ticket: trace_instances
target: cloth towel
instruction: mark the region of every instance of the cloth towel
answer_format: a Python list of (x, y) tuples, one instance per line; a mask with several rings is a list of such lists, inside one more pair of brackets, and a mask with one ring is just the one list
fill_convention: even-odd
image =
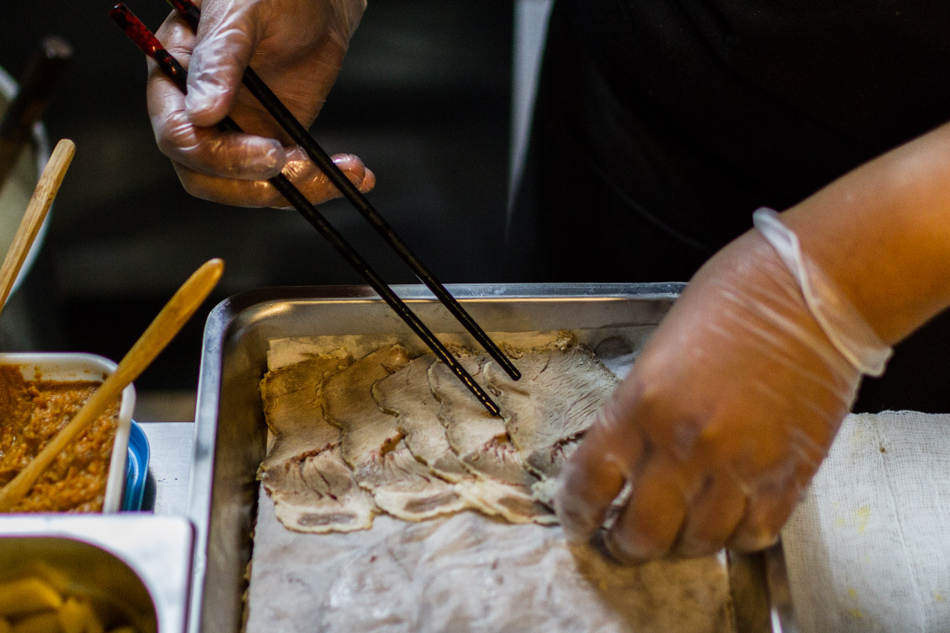
[(836, 632), (950, 632), (950, 416), (901, 411), (850, 415), (845, 419), (828, 456), (815, 477), (805, 499), (784, 528), (782, 536), (797, 619), (803, 633)]

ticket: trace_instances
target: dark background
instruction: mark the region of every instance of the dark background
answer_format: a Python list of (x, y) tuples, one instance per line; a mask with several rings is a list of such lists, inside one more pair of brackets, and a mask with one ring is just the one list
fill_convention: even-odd
[[(215, 292), (172, 344), (135, 383), (140, 397), (135, 416), (144, 421), (193, 419), (203, 325), (209, 309), (231, 294), (265, 286), (363, 283), (295, 211), (227, 207), (197, 200), (184, 193), (169, 162), (156, 149), (145, 108), (145, 58), (107, 16), (114, 0), (39, 0), (5, 4), (0, 23), (0, 64), (16, 79), (43, 35), (57, 34), (71, 42), (76, 53), (44, 119), (51, 144), (64, 137), (76, 141), (77, 153), (51, 213), (49, 231), (27, 280), (0, 314), (0, 351), (89, 351), (118, 361), (187, 276), (208, 258), (223, 257), (227, 272)], [(378, 185), (368, 197), (443, 282), (498, 282), (507, 278), (502, 262), (504, 216), (508, 192), (513, 32), (513, 4), (507, 0), (372, 0), (351, 44), (346, 64), (312, 133), (329, 152), (355, 152), (377, 173)], [(950, 353), (950, 310), (899, 346), (884, 381), (866, 379), (856, 410), (910, 409), (947, 411), (947, 358)], [(322, 211), (391, 283), (415, 283), (416, 279), (345, 202), (323, 204)], [(129, 0), (129, 7), (154, 31), (171, 11), (163, 0)]]
[[(43, 35), (60, 34), (74, 46), (74, 56), (44, 118), (51, 145), (61, 138), (74, 139), (78, 150), (52, 210), (48, 234), (30, 276), (0, 316), (0, 344), (4, 351), (79, 351), (96, 353), (118, 361), (186, 277), (208, 258), (223, 257), (227, 270), (215, 292), (181, 334), (135, 383), (141, 400), (135, 415), (141, 420), (192, 419), (203, 323), (209, 310), (227, 296), (258, 286), (356, 284), (363, 283), (295, 211), (234, 208), (197, 200), (184, 193), (169, 162), (156, 149), (145, 106), (145, 58), (107, 16), (112, 0), (41, 0), (25, 3), (6, 3), (0, 23), (0, 64), (16, 79)], [(312, 133), (328, 152), (356, 152), (375, 172), (379, 183), (369, 199), (444, 283), (498, 281), (507, 190), (513, 5), (505, 0), (372, 0), (351, 43), (345, 66)], [(357, 213), (341, 201), (332, 201), (321, 209), (390, 283), (415, 283), (412, 273), (393, 257)], [(154, 31), (171, 10), (162, 0), (130, 0), (127, 5)]]

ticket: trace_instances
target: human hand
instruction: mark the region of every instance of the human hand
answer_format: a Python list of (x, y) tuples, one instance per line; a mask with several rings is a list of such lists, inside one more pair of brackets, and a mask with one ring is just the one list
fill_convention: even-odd
[[(669, 554), (687, 557), (706, 555), (725, 547), (745, 551), (760, 549), (773, 543), (816, 472), (855, 396), (861, 373), (843, 353), (879, 359), (882, 372), (888, 350), (855, 347), (855, 340), (833, 343), (826, 331), (837, 339), (835, 324), (822, 328), (805, 298), (799, 281), (770, 243), (756, 230), (728, 245), (700, 269), (643, 350), (631, 370), (562, 472), (555, 508), (569, 540), (585, 541), (600, 529), (611, 505), (628, 481), (632, 492), (605, 535), (605, 545), (620, 561), (639, 562)], [(818, 306), (847, 331), (862, 331), (872, 343), (881, 343), (857, 313), (835, 296), (833, 285), (818, 283), (809, 289)], [(812, 279), (826, 279), (810, 263)]]
[[(197, 34), (174, 12), (156, 33), (160, 41), (189, 71), (187, 96), (182, 94), (150, 59), (147, 92), (148, 110), (159, 149), (170, 158), (185, 189), (194, 196), (237, 206), (288, 206), (267, 180), (282, 171), (315, 204), (339, 195), (338, 191), (264, 109), (241, 85), (243, 70), (250, 64), (304, 126), (309, 127), (318, 114), (342, 64), (350, 36), (356, 28), (366, 4), (365, 0), (204, 0)], [(376, 178), (355, 155), (342, 154), (332, 157), (335, 163), (362, 192), (372, 189)], [(243, 129), (245, 134), (222, 132), (213, 126), (229, 114)]]

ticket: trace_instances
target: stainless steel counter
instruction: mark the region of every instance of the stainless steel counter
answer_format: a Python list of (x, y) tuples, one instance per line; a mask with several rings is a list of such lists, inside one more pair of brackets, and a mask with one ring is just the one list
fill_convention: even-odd
[(189, 478), (193, 453), (194, 422), (144, 422), (138, 421), (149, 442), (150, 456), (148, 475), (142, 509), (160, 515), (186, 515)]

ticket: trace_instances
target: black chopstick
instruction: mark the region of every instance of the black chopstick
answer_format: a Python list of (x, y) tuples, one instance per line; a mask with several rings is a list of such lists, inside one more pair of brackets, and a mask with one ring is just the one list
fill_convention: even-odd
[[(500, 415), (500, 409), (455, 358), (368, 264), (326, 220), (288, 178), (281, 173), (268, 180), (317, 230), (351, 265), (404, 321), (428, 346), (441, 361), (446, 364), (492, 415)], [(125, 5), (120, 3), (111, 8), (110, 16), (136, 44), (144, 52), (153, 59), (182, 92), (186, 92), (187, 73), (179, 62), (166, 50), (149, 30)], [(224, 131), (242, 132), (241, 127), (228, 116), (217, 126)]]
[[(409, 248), (354, 184), (343, 173), (306, 129), (263, 81), (252, 68), (247, 67), (243, 76), (243, 83), (295, 142), (305, 150), (308, 155), (345, 197), (363, 216), (384, 240), (403, 260), (440, 301), (514, 381), (522, 376), (511, 361)], [(200, 10), (189, 0), (167, 0), (187, 23), (196, 31), (200, 17)]]

